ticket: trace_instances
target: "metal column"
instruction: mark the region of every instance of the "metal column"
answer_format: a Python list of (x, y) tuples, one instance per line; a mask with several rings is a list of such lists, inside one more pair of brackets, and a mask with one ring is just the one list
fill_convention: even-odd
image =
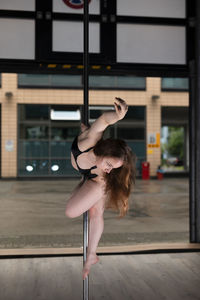
[[(89, 27), (88, 4), (88, 0), (84, 0), (84, 39), (83, 37), (84, 44), (84, 48), (83, 63), (84, 67), (83, 71), (84, 85), (84, 106), (82, 120), (84, 124), (88, 125), (88, 78), (89, 74), (88, 73), (89, 57), (88, 53), (89, 39)], [(83, 266), (85, 262), (87, 257), (88, 237), (88, 211), (83, 214)], [(83, 282), (83, 300), (88, 300), (89, 298), (89, 276), (87, 276)]]
[(190, 123), (190, 242), (196, 243), (200, 243), (200, 184), (200, 139), (200, 105), (200, 1), (196, 0), (195, 19), (195, 55), (194, 59), (190, 63), (190, 113), (189, 117)]
[(199, 186), (200, 180), (200, 4), (199, 0), (197, 0), (196, 3), (196, 19), (195, 30), (196, 32), (195, 37), (196, 47), (195, 45), (196, 51), (195, 56), (196, 64), (195, 62), (196, 70), (196, 97), (195, 101), (196, 113), (195, 123), (196, 127), (196, 141), (195, 145), (196, 155), (196, 237), (195, 242), (200, 242), (200, 184)]

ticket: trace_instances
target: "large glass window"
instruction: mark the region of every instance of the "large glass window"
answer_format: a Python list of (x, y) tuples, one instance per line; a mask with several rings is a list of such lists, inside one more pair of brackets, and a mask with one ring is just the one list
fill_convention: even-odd
[[(23, 105), (19, 104), (19, 123), (18, 130), (19, 134), (18, 151), (18, 176), (79, 176), (78, 172), (72, 168), (70, 153), (71, 144), (75, 136), (78, 135), (80, 126), (81, 110), (80, 106), (62, 105)], [(141, 161), (145, 160), (146, 153), (145, 132), (145, 106), (130, 106), (127, 114), (124, 119), (107, 128), (104, 134), (104, 138), (110, 137), (124, 139), (136, 154), (137, 158), (137, 163), (138, 175), (141, 171)], [(114, 109), (113, 106), (89, 106), (89, 121), (91, 125), (104, 111)]]
[(30, 121), (45, 121), (49, 120), (49, 106), (47, 105), (34, 105), (30, 104), (28, 105), (20, 105), (20, 122), (28, 121), (32, 120)]
[(161, 89), (164, 91), (188, 91), (189, 89), (189, 79), (187, 78), (162, 78), (161, 83)]
[(72, 140), (79, 133), (80, 117), (80, 106), (72, 106), (38, 105), (19, 105), (19, 123), (18, 130), (19, 134), (18, 157), (18, 176), (78, 176), (77, 172), (71, 167), (70, 150)]
[(21, 88), (34, 88), (32, 87), (41, 88), (71, 88), (75, 87), (78, 88), (82, 88), (82, 76), (80, 75), (61, 75), (53, 74), (55, 75), (47, 74), (18, 74), (18, 87)]
[[(36, 88), (83, 88), (83, 80), (82, 75), (72, 75), (40, 74), (18, 74), (18, 88), (31, 88), (35, 87)], [(146, 90), (146, 77), (139, 77), (128, 75), (119, 76), (115, 75), (90, 75), (89, 78), (89, 87), (92, 89), (118, 89), (141, 90)]]
[(145, 90), (146, 88), (146, 78), (144, 77), (138, 77), (125, 75), (123, 76), (99, 76), (95, 75), (89, 77), (89, 84), (90, 88), (103, 89), (107, 88), (118, 89), (141, 90)]

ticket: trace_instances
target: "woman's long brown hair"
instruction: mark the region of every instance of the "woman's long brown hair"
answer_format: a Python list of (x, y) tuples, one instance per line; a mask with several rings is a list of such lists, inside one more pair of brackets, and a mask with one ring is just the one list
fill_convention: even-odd
[(94, 154), (101, 157), (113, 157), (118, 158), (123, 160), (123, 164), (121, 167), (112, 169), (109, 174), (105, 173), (105, 180), (106, 184), (105, 188), (105, 192), (108, 196), (108, 200), (106, 204), (106, 208), (111, 208), (119, 211), (119, 216), (122, 217), (127, 213), (129, 206), (128, 201), (132, 188), (135, 183), (136, 171), (136, 155), (132, 151), (130, 147), (122, 140), (118, 139), (111, 139), (102, 140), (98, 141), (94, 148)]

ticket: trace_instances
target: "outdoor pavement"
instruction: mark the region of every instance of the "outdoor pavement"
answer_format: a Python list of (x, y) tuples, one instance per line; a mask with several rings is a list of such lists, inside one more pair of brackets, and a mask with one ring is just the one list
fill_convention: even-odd
[[(65, 215), (65, 207), (70, 194), (78, 183), (78, 179), (59, 179), (55, 180), (0, 180), (0, 209), (1, 213), (0, 224), (0, 248), (69, 247), (82, 247), (82, 216), (75, 219), (68, 219)], [(105, 223), (104, 232), (98, 246), (127, 245), (144, 243), (189, 242), (189, 177), (183, 178), (165, 178), (161, 180), (154, 179), (148, 180), (137, 179), (135, 189), (130, 198), (130, 209), (126, 217), (118, 220), (117, 213), (112, 211), (105, 211), (104, 216)]]

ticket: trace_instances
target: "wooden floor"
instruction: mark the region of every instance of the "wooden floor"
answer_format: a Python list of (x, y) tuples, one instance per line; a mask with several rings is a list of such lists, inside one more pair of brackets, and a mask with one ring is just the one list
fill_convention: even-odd
[[(94, 300), (127, 300), (131, 299), (138, 300), (167, 300), (200, 300), (200, 252), (190, 252), (188, 253), (137, 254), (115, 255), (107, 255), (100, 256), (100, 263), (92, 267), (89, 281), (90, 288), (89, 293), (89, 299)], [(3, 300), (74, 300), (82, 299), (82, 281), (81, 277), (82, 257), (79, 256), (75, 257), (54, 257), (20, 258), (0, 258), (0, 299)]]

